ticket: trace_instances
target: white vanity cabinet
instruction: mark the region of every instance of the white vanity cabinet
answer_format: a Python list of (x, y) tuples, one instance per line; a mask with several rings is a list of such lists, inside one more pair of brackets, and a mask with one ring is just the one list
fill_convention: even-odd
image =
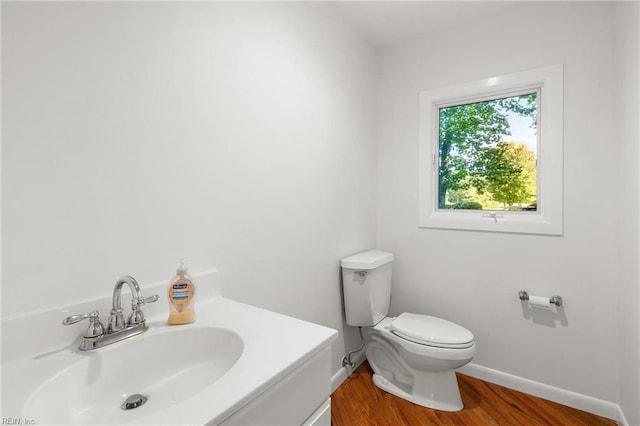
[(298, 425), (330, 426), (331, 422), (330, 399), (330, 383), (331, 373), (330, 369), (331, 357), (330, 346), (321, 350), (254, 399), (222, 422), (221, 425), (247, 426), (252, 425), (276, 425), (281, 426)]
[[(111, 297), (103, 297), (69, 306), (2, 320), (2, 386), (12, 390), (1, 394), (2, 415), (8, 418), (33, 419), (37, 424), (182, 425), (245, 425), (249, 426), (330, 425), (331, 344), (337, 337), (336, 330), (220, 297), (216, 270), (196, 275), (199, 286), (198, 320), (194, 323), (177, 327), (166, 325), (166, 305), (154, 304), (144, 308), (149, 329), (137, 336), (93, 351), (78, 351), (81, 330), (62, 326), (59, 321), (73, 312), (108, 311), (112, 303)], [(133, 410), (120, 410), (124, 394), (138, 393), (147, 397), (147, 402)], [(145, 294), (164, 294), (166, 282), (143, 286)], [(167, 384), (180, 382), (180, 387)]]

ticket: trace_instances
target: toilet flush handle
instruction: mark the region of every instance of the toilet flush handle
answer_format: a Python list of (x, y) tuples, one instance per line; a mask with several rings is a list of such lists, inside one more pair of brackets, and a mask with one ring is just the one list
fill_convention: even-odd
[(367, 273), (367, 271), (358, 271), (354, 272), (356, 273), (361, 277), (366, 277)]

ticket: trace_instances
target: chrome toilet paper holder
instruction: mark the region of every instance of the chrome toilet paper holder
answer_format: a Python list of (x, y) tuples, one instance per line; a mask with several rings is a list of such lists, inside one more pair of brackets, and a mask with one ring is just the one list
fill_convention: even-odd
[[(559, 307), (562, 306), (563, 300), (561, 296), (557, 295), (553, 295), (550, 299), (549, 297), (549, 303), (555, 305)], [(520, 290), (518, 294), (519, 294), (519, 299), (523, 301), (528, 301), (529, 299), (529, 295), (527, 291), (525, 290)]]

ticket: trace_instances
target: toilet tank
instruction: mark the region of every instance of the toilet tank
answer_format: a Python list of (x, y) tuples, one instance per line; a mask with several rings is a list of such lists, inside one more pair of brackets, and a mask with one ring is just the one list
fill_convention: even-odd
[(352, 326), (374, 326), (388, 315), (390, 301), (393, 253), (375, 250), (370, 250), (345, 258), (341, 261), (346, 319), (347, 323)]

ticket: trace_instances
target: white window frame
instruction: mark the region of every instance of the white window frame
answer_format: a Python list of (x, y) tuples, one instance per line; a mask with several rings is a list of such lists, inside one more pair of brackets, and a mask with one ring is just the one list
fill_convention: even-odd
[[(436, 89), (421, 91), (420, 96), (419, 177), (419, 227), (552, 235), (563, 235), (563, 65), (545, 67)], [(537, 164), (537, 211), (466, 210), (438, 209), (437, 201), (438, 181), (438, 152), (439, 108), (490, 99), (510, 96), (527, 91), (538, 90), (538, 111), (536, 128), (538, 141)]]

